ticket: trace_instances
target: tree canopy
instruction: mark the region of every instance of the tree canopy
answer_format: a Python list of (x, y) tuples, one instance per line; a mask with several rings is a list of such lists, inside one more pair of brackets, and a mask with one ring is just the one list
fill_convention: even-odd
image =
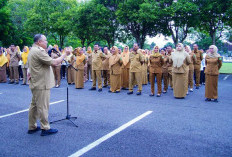
[(96, 42), (101, 43), (110, 47), (119, 42), (128, 43), (137, 42), (141, 48), (148, 48), (146, 41), (146, 37), (153, 37), (158, 34), (162, 34), (167, 37), (168, 35), (172, 38), (174, 45), (180, 42), (186, 42), (186, 39), (192, 30), (203, 33), (212, 40), (207, 40), (209, 44), (218, 42), (222, 36), (221, 32), (225, 31), (225, 26), (231, 28), (232, 0), (225, 1), (221, 0), (139, 0), (90, 0), (85, 2), (79, 3), (75, 0), (0, 0), (0, 45), (7, 46), (13, 43), (20, 46), (31, 45), (34, 34), (41, 33), (45, 34), (48, 38), (50, 44), (58, 44), (61, 48), (68, 45), (77, 46), (88, 46)]

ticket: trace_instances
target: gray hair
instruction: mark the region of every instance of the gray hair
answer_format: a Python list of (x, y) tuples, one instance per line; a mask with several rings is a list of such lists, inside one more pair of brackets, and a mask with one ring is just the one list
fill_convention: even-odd
[(36, 34), (34, 37), (34, 43), (38, 42), (40, 39), (41, 41), (41, 39), (43, 35), (44, 34)]

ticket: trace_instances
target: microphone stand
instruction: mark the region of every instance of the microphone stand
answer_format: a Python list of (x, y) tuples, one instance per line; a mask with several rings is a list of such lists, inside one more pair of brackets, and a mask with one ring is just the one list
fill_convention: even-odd
[[(66, 85), (67, 89), (67, 98), (66, 96), (67, 100), (67, 108), (66, 117), (62, 119), (58, 120), (56, 120), (49, 123), (51, 124), (57, 122), (63, 121), (64, 120), (68, 120), (76, 127), (78, 127), (78, 125), (73, 122), (72, 119), (76, 120), (78, 118), (76, 117), (72, 117), (70, 113), (69, 112), (69, 94), (68, 81)], [(69, 66), (75, 70), (76, 71), (78, 71), (78, 69), (77, 69), (70, 64), (67, 64), (69, 63), (65, 60), (64, 60), (66, 64), (67, 69)], [(59, 56), (61, 55), (57, 54), (58, 52), (56, 51), (57, 53), (55, 53)]]

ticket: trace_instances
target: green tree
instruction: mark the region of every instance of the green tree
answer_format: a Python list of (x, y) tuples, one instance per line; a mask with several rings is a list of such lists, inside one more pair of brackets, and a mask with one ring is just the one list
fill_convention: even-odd
[[(198, 25), (198, 28), (202, 31), (204, 32), (205, 31), (209, 34), (212, 40), (212, 44), (216, 44), (217, 40), (222, 36), (222, 32), (224, 29), (224, 22), (229, 19), (227, 12), (231, 7), (232, 1), (230, 0), (196, 0), (195, 2), (199, 7), (199, 17), (200, 25)], [(219, 36), (216, 35), (217, 31), (219, 32)]]
[[(147, 35), (152, 36), (156, 35), (156, 30), (157, 30), (155, 26), (158, 19), (158, 18), (155, 13), (151, 14), (145, 10), (150, 7), (151, 7), (150, 3), (143, 0), (127, 0), (127, 1), (120, 3), (116, 12), (117, 18), (119, 21), (125, 32), (132, 35), (136, 40), (136, 41), (142, 49), (144, 47), (144, 43)], [(152, 19), (153, 20), (148, 20), (148, 18)]]
[(10, 15), (10, 11), (7, 7), (7, 2), (9, 1), (5, 0), (0, 0), (0, 40), (1, 42), (4, 46), (8, 44), (7, 40), (5, 39), (8, 39), (8, 35), (10, 31), (11, 27)]
[(175, 2), (168, 0), (161, 0), (159, 4), (160, 9), (160, 21), (159, 25), (160, 27), (161, 33), (167, 36), (171, 35), (173, 41), (175, 45), (180, 42), (183, 43), (187, 36), (190, 31), (190, 28), (196, 26), (198, 23), (197, 16), (198, 6), (191, 1), (187, 0), (179, 0)]
[(63, 47), (65, 38), (71, 31), (72, 18), (70, 18), (70, 12), (71, 8), (75, 8), (77, 6), (77, 2), (74, 0), (50, 0), (46, 1), (40, 0), (35, 0), (35, 4), (33, 8), (27, 13), (29, 17), (25, 25), (28, 31), (32, 34), (43, 33), (43, 34), (52, 36), (56, 42), (57, 45), (59, 43), (59, 47)]
[(172, 46), (170, 47), (175, 48), (175, 45), (171, 42), (169, 42), (165, 44), (164, 47)]
[(85, 2), (87, 3), (82, 3), (76, 8), (74, 8), (73, 7), (71, 16), (73, 17), (72, 22), (72, 28), (73, 32), (81, 41), (82, 48), (84, 46), (88, 46), (93, 42), (98, 40), (97, 32), (95, 28), (94, 29), (93, 20), (98, 17), (94, 17), (93, 14), (95, 7), (93, 2)]

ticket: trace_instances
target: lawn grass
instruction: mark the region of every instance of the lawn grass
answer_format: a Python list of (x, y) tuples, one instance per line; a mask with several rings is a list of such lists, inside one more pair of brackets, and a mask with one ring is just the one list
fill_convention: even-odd
[(223, 63), (221, 68), (219, 72), (221, 73), (232, 74), (232, 63)]

